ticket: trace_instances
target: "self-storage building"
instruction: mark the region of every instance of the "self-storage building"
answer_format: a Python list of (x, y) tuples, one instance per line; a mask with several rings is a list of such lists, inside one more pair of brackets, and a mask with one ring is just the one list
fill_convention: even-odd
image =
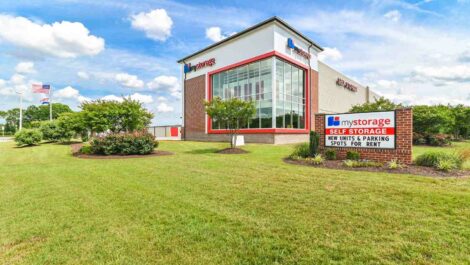
[(183, 126), (182, 137), (187, 140), (222, 141), (229, 140), (225, 125), (210, 118), (204, 111), (204, 100), (210, 100), (215, 97), (226, 99), (234, 97), (254, 102), (257, 110), (255, 116), (240, 131), (246, 142), (271, 143), (276, 144), (306, 141), (310, 130), (314, 128), (314, 113), (336, 113), (348, 111), (351, 106), (375, 100), (377, 96), (373, 92), (318, 60), (318, 55), (323, 49), (316, 43), (277, 17), (273, 17), (192, 54), (180, 60), (183, 84)]

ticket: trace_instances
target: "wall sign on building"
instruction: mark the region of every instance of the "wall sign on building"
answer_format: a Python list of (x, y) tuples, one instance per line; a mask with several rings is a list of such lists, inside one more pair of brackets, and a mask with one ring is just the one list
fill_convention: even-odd
[(187, 73), (192, 71), (196, 71), (207, 66), (211, 66), (215, 65), (215, 58), (211, 58), (211, 59), (206, 60), (202, 62), (197, 63), (196, 65), (191, 65), (191, 63), (185, 64), (184, 67), (184, 73)]
[(356, 92), (358, 91), (357, 87), (350, 83), (340, 78), (339, 77), (336, 81), (336, 84), (339, 86), (341, 86), (351, 91)]
[(344, 147), (365, 148), (388, 149), (395, 149), (395, 111), (388, 111), (386, 112), (379, 112), (359, 113), (343, 114), (325, 115), (325, 147)]
[(310, 59), (311, 57), (311, 55), (306, 51), (296, 46), (291, 38), (288, 38), (288, 41), (287, 46), (292, 49), (298, 54), (303, 57), (307, 59)]

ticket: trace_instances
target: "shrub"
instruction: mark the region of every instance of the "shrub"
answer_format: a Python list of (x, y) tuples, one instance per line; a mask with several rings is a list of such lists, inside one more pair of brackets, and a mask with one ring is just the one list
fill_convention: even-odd
[(418, 145), (423, 145), (427, 144), (427, 139), (426, 135), (421, 133), (413, 132), (413, 144)]
[(155, 141), (153, 135), (146, 132), (133, 132), (135, 133), (115, 134), (110, 134), (102, 137), (94, 138), (91, 142), (91, 149), (92, 153), (96, 154), (109, 155), (132, 155), (137, 154), (141, 155), (148, 154), (152, 153), (154, 149), (158, 146), (158, 142)]
[(353, 168), (364, 167), (382, 167), (383, 165), (382, 163), (378, 162), (363, 160), (364, 161), (352, 160), (345, 160), (343, 163), (345, 166)]
[(18, 146), (29, 146), (36, 145), (40, 143), (42, 139), (42, 132), (37, 129), (21, 129), (23, 130), (17, 132), (15, 135), (15, 141)]
[(43, 135), (43, 139), (48, 141), (55, 142), (65, 142), (70, 141), (74, 134), (74, 132), (66, 127), (61, 122), (57, 121), (46, 121), (48, 122), (43, 122), (40, 127), (40, 131), (41, 131)]
[(456, 165), (454, 169), (458, 169), (462, 168), (465, 158), (462, 154), (456, 153), (434, 152), (427, 152), (422, 154), (415, 159), (415, 163), (420, 166), (433, 167), (438, 168), (438, 165), (441, 165), (442, 167), (446, 167), (450, 164)]
[(313, 131), (310, 131), (309, 144), (309, 154), (312, 158), (313, 157), (317, 154), (318, 154), (319, 140), (319, 134)]
[(445, 134), (432, 134), (428, 136), (428, 140), (427, 141), (429, 145), (434, 146), (443, 146), (450, 145), (451, 143), (451, 138), (449, 135)]
[(387, 163), (387, 167), (390, 169), (399, 169), (404, 167), (399, 163), (397, 159), (394, 159), (392, 160)]
[(355, 151), (348, 151), (346, 155), (346, 158), (349, 160), (358, 160), (360, 159), (360, 155), (359, 152)]
[(323, 164), (324, 160), (324, 158), (319, 154), (318, 154), (313, 157), (309, 158), (307, 158), (307, 161), (315, 165), (318, 165)]
[(325, 152), (325, 158), (328, 160), (336, 160), (337, 156), (336, 151), (331, 149), (327, 150)]
[(447, 172), (459, 168), (455, 161), (451, 159), (439, 159), (435, 165), (435, 168), (441, 171), (443, 171)]
[(310, 153), (309, 144), (305, 143), (301, 143), (297, 145), (296, 145), (294, 149), (294, 150), (290, 156), (290, 158), (295, 159), (295, 157), (299, 157), (304, 158), (308, 157)]
[(90, 145), (85, 145), (81, 147), (79, 151), (79, 153), (84, 154), (90, 154), (92, 153), (92, 149)]

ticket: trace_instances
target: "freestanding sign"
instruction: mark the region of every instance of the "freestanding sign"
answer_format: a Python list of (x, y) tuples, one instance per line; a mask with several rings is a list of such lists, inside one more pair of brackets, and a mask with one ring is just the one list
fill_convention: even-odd
[(395, 149), (396, 145), (395, 124), (395, 111), (388, 111), (386, 112), (352, 113), (348, 114), (341, 114), (325, 115), (325, 147), (345, 147), (362, 148), (385, 149)]

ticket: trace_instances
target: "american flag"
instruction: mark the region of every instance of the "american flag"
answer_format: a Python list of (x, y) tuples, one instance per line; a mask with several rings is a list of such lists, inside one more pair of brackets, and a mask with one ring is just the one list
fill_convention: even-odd
[(32, 87), (33, 93), (41, 93), (48, 94), (50, 91), (50, 85), (34, 84), (32, 84)]
[(49, 104), (49, 98), (44, 98), (40, 100), (41, 104)]

